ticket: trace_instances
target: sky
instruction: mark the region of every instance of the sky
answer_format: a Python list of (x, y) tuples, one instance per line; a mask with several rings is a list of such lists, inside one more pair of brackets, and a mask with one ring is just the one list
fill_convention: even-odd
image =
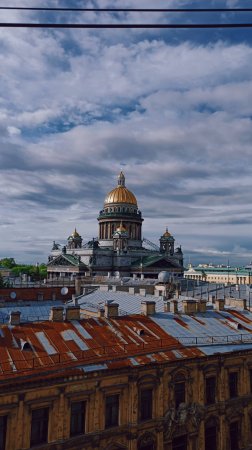
[[(117, 184), (117, 176), (122, 166), (126, 177), (126, 185), (136, 196), (144, 218), (143, 236), (156, 243), (167, 226), (185, 253), (185, 264), (204, 262), (243, 265), (252, 259), (251, 225), (252, 221), (252, 100), (252, 29), (172, 30), (121, 29), (117, 30), (0, 29), (0, 257), (13, 257), (19, 262), (31, 263), (46, 262), (53, 241), (63, 244), (76, 227), (85, 242), (98, 235), (97, 217), (107, 194)], [(16, 12), (0, 10), (1, 21), (22, 22), (32, 21), (109, 23), (172, 22), (252, 22), (252, 13), (190, 14), (132, 13), (120, 14)], [(0, 0), (0, 6), (137, 7), (134, 0), (98, 0), (94, 1), (54, 0)], [(206, 7), (205, 2), (179, 0), (140, 0), (138, 7)], [(207, 7), (251, 7), (250, 0), (208, 0)]]

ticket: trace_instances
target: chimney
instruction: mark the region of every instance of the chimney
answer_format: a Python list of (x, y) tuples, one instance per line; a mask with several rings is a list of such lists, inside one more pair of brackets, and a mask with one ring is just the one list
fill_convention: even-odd
[(157, 302), (153, 301), (146, 300), (141, 302), (141, 313), (146, 316), (153, 315), (154, 315), (156, 311), (155, 312), (156, 303)]
[(144, 288), (140, 288), (139, 293), (141, 296), (146, 296), (146, 289)]
[(197, 304), (195, 300), (187, 299), (189, 300), (183, 300), (182, 303), (182, 309), (183, 313), (188, 314), (192, 314), (196, 313), (197, 309)]
[(100, 291), (104, 292), (108, 292), (109, 290), (109, 285), (100, 285), (99, 288)]
[(81, 278), (80, 276), (76, 276), (75, 281), (75, 294), (76, 296), (80, 296), (81, 294)]
[(63, 320), (64, 307), (62, 306), (55, 306), (51, 308), (49, 320), (50, 320), (54, 322), (62, 322)]
[(20, 311), (11, 311), (10, 315), (9, 320), (10, 325), (20, 325), (20, 321), (21, 313)]
[(181, 290), (179, 286), (177, 286), (175, 290), (175, 295), (174, 293), (175, 298), (179, 298), (179, 297), (181, 294)]
[(178, 313), (178, 301), (174, 299), (171, 301), (170, 302), (170, 312), (175, 314)]
[(66, 312), (65, 319), (67, 321), (76, 320), (80, 320), (80, 306), (69, 306), (66, 308)]
[(171, 306), (170, 302), (166, 301), (165, 303), (164, 301), (164, 312), (170, 312), (171, 310)]
[(135, 293), (135, 287), (129, 287), (128, 291), (130, 295), (131, 294), (134, 295)]
[(104, 314), (106, 318), (109, 318), (118, 317), (119, 313), (118, 308), (119, 310), (119, 304), (117, 303), (113, 303), (113, 301), (106, 301), (105, 304), (105, 314)]
[(240, 299), (228, 297), (226, 297), (225, 300), (225, 305), (228, 306), (239, 309), (239, 310), (243, 310), (247, 309), (246, 303), (246, 299)]
[(198, 303), (197, 304), (197, 310), (199, 313), (203, 313), (206, 312), (206, 302), (207, 304), (206, 300), (200, 299)]
[(105, 313), (105, 310), (103, 308), (99, 308), (98, 311), (98, 317), (104, 317)]
[(222, 311), (224, 310), (225, 300), (223, 299), (215, 299), (215, 309), (218, 311)]

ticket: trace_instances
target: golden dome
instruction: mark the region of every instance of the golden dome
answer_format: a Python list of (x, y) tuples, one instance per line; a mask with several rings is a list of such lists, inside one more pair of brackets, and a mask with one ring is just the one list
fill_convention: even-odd
[(168, 230), (168, 228), (166, 228), (166, 230), (164, 234), (163, 233), (163, 237), (170, 237), (171, 235)]
[(77, 232), (76, 227), (73, 233), (72, 232), (72, 237), (75, 238), (80, 237), (79, 233)]
[(115, 204), (120, 203), (131, 204), (137, 206), (137, 201), (135, 195), (129, 190), (125, 187), (125, 177), (122, 171), (121, 171), (118, 177), (118, 186), (108, 193), (105, 199), (104, 204)]
[(110, 192), (109, 192), (105, 199), (105, 204), (118, 203), (123, 203), (132, 204), (136, 206), (137, 206), (137, 201), (133, 193), (126, 188), (122, 186), (119, 186), (115, 188)]

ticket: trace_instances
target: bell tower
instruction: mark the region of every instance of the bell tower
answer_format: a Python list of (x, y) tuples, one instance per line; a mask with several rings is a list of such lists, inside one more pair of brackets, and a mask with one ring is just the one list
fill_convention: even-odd
[(118, 227), (113, 235), (113, 248), (116, 253), (117, 251), (117, 254), (127, 253), (128, 247), (128, 233), (126, 229), (121, 222), (120, 226)]
[(160, 237), (160, 253), (161, 253), (172, 256), (174, 255), (174, 247), (175, 239), (169, 232), (167, 227), (166, 230), (164, 234)]

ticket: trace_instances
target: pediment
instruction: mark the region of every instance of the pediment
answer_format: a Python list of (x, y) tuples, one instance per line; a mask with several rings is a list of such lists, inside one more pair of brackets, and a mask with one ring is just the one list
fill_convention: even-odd
[(149, 266), (157, 268), (176, 268), (179, 266), (174, 262), (170, 261), (164, 258), (162, 258)]
[(61, 255), (56, 258), (48, 263), (47, 266), (51, 267), (54, 266), (65, 266), (76, 267), (77, 264), (75, 264), (62, 255)]
[(180, 267), (177, 261), (173, 261), (172, 258), (170, 258), (163, 256), (161, 256), (154, 259), (148, 261), (148, 259), (142, 262), (144, 267), (153, 268), (157, 268), (161, 270), (166, 269), (176, 269)]

